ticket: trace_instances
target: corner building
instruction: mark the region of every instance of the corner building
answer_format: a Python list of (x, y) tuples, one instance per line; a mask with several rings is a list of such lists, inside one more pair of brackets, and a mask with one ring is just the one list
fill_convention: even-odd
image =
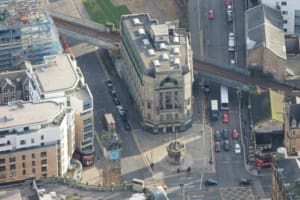
[(168, 22), (161, 24), (155, 19), (151, 19), (148, 14), (137, 14), (135, 15), (124, 15), (121, 19), (121, 52), (123, 59), (122, 77), (137, 107), (142, 118), (142, 124), (145, 130), (155, 133), (163, 133), (179, 131), (183, 131), (190, 127), (192, 123), (192, 95), (193, 73), (193, 67), (192, 52), (190, 44), (190, 34), (183, 29), (178, 28), (178, 23), (174, 22)]

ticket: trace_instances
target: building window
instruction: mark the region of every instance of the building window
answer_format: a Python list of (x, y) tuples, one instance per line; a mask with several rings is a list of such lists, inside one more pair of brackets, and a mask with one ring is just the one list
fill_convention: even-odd
[(23, 168), (27, 167), (26, 166), (25, 162), (23, 162), (22, 165)]
[(10, 157), (9, 160), (11, 162), (15, 162), (16, 161), (16, 157)]
[(164, 109), (163, 100), (163, 93), (159, 93), (159, 106), (162, 111)]
[(42, 174), (42, 177), (47, 177), (47, 173), (43, 173), (45, 174)]
[(35, 155), (36, 154), (32, 153), (32, 159), (35, 159)]
[(151, 103), (149, 102), (147, 102), (147, 108), (150, 109), (151, 109)]
[(6, 168), (5, 166), (0, 166), (0, 172), (5, 172)]
[(46, 157), (47, 156), (47, 152), (41, 152), (41, 157)]
[(41, 159), (41, 163), (42, 165), (47, 164), (47, 159), (43, 159), (42, 161)]
[(178, 93), (176, 90), (174, 93), (174, 108), (178, 108)]
[(24, 155), (22, 155), (22, 160), (25, 160), (26, 158), (26, 156)]
[(179, 117), (178, 113), (175, 113), (175, 119), (178, 119)]
[(282, 29), (285, 31), (283, 32), (287, 32), (287, 28)]
[(151, 114), (149, 112), (147, 115), (148, 120), (151, 120)]
[(163, 121), (164, 119), (164, 115), (162, 113), (160, 116), (160, 121)]
[(173, 118), (172, 114), (167, 114), (166, 117), (167, 120), (172, 120)]
[(34, 173), (36, 172), (35, 168), (32, 168), (32, 173), (36, 174)]
[(35, 166), (35, 161), (32, 161), (32, 166)]
[(11, 164), (10, 166), (10, 170), (15, 170), (16, 168), (16, 164)]
[(8, 88), (6, 86), (3, 90), (3, 93), (8, 93)]
[(4, 99), (4, 103), (8, 103), (8, 98), (6, 96)]
[(26, 144), (26, 140), (21, 140), (20, 143), (20, 145), (25, 145)]
[(1, 158), (3, 159), (0, 159), (0, 164), (4, 164), (5, 162), (5, 158)]
[(34, 138), (31, 138), (31, 144), (34, 144), (35, 141)]
[(44, 135), (41, 135), (41, 140), (44, 140)]
[(288, 20), (283, 20), (283, 23), (286, 24), (288, 23)]
[(165, 95), (165, 103), (166, 109), (172, 109), (173, 105), (172, 107), (172, 93), (170, 92), (166, 92)]
[(10, 171), (10, 177), (15, 177), (16, 175), (16, 171), (12, 171), (11, 173)]
[(287, 4), (287, 2), (283, 1), (282, 3), (281, 1), (281, 6), (286, 6)]
[(23, 172), (23, 175), (26, 175), (26, 170), (23, 170), (22, 174)]
[(6, 178), (6, 173), (5, 172), (1, 172), (0, 175), (0, 179), (2, 179)]
[(47, 168), (48, 167), (45, 166), (41, 167), (41, 171), (44, 172), (48, 171), (47, 170)]
[(282, 11), (282, 15), (288, 15), (288, 11)]

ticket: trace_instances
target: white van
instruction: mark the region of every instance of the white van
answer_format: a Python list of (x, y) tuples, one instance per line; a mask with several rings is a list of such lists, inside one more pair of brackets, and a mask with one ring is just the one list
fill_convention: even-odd
[(228, 51), (235, 51), (235, 34), (232, 32), (229, 33), (228, 42)]
[(241, 154), (241, 148), (239, 144), (235, 144), (234, 149), (234, 153), (237, 154)]

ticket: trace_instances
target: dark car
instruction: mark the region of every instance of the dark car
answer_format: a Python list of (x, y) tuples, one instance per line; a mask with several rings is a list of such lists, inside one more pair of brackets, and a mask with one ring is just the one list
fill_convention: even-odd
[(225, 140), (229, 138), (229, 133), (228, 129), (223, 129), (222, 134), (222, 138)]
[(114, 96), (113, 101), (116, 106), (120, 105), (120, 102), (118, 98), (116, 96), (115, 98)]
[(205, 185), (208, 186), (213, 186), (218, 185), (218, 182), (216, 180), (210, 179), (206, 179), (204, 182)]
[(209, 95), (210, 93), (210, 87), (208, 85), (204, 85), (204, 93), (205, 95)]
[(131, 129), (131, 127), (128, 121), (124, 121), (123, 124), (124, 122), (124, 126), (125, 130), (130, 131)]
[(241, 178), (239, 184), (242, 186), (247, 186), (252, 184), (250, 183), (252, 183), (250, 179), (245, 178)]
[(112, 88), (113, 84), (112, 86), (112, 81), (111, 80), (107, 80), (106, 83), (106, 85), (108, 88)]
[(224, 151), (230, 151), (230, 144), (229, 140), (225, 140), (224, 143), (223, 148), (224, 146)]
[(221, 134), (219, 130), (216, 130), (214, 136), (215, 141), (221, 141), (222, 137), (221, 138)]
[(113, 97), (117, 97), (117, 93), (113, 88), (110, 92), (111, 96)]

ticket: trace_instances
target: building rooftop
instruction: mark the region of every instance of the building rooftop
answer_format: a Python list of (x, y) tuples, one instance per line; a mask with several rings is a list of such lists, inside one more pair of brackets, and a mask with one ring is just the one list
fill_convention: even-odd
[(57, 54), (57, 55), (45, 57), (45, 63), (40, 65), (34, 65), (33, 67), (36, 78), (39, 83), (39, 88), (40, 86), (41, 93), (48, 93), (68, 90), (73, 89), (76, 87), (79, 80), (76, 70), (69, 56), (64, 54)]
[(285, 193), (290, 194), (299, 195), (300, 193), (300, 162), (299, 158), (286, 158), (284, 159), (278, 160), (277, 166), (276, 171), (277, 169), (278, 178), (280, 182), (283, 186), (287, 192)]
[(286, 54), (285, 41), (283, 27), (283, 18), (280, 11), (269, 7), (263, 4), (259, 4), (259, 5), (246, 11), (246, 23), (247, 45), (247, 49), (251, 49), (258, 45), (262, 45), (269, 49), (278, 56), (282, 58), (286, 59)]
[(141, 72), (154, 77), (156, 73), (161, 73), (173, 71), (190, 71), (192, 63), (189, 60), (189, 54), (191, 53), (187, 47), (189, 46), (189, 39), (188, 34), (185, 30), (177, 28), (177, 24), (174, 22), (167, 22), (164, 24), (159, 24), (157, 20), (153, 19), (152, 20), (148, 14), (139, 14), (135, 15), (123, 15), (121, 21), (123, 30), (121, 35), (126, 38), (126, 42), (130, 44), (133, 52), (136, 52), (138, 65), (141, 69)]
[(47, 101), (49, 102), (31, 103), (24, 103), (20, 102), (13, 105), (0, 106), (0, 114), (1, 112), (0, 121), (0, 130), (4, 130), (12, 128), (21, 127), (38, 124), (50, 122), (59, 115), (62, 111), (62, 109), (60, 105), (54, 102)]
[(251, 96), (252, 111), (252, 115), (254, 126), (259, 125), (259, 124), (268, 120), (274, 120), (282, 124), (283, 124), (284, 101), (284, 96), (281, 94), (271, 90), (268, 90), (256, 95)]
[(29, 79), (28, 72), (27, 74), (26, 70), (21, 70), (17, 71), (9, 71), (0, 73), (0, 87), (4, 88), (6, 84), (12, 85), (18, 89), (22, 89), (20, 88), (24, 87), (24, 83)]

